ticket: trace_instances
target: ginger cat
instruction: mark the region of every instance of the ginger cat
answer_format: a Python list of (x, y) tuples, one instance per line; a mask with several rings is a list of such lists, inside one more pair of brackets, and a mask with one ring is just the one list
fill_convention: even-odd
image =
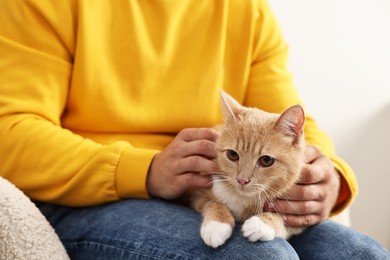
[(231, 235), (236, 221), (242, 222), (242, 233), (250, 242), (271, 240), (276, 236), (287, 238), (291, 235), (299, 233), (303, 230), (285, 227), (283, 220), (277, 213), (262, 212), (265, 201), (278, 197), (298, 180), (303, 161), (304, 146), (303, 131), (305, 116), (302, 107), (298, 105), (290, 107), (280, 115), (265, 112), (259, 109), (243, 107), (229, 95), (221, 90), (221, 98), (222, 108), (225, 124), (218, 128), (221, 134), (216, 143), (217, 161), (220, 171), (218, 175), (213, 176), (213, 187), (209, 189), (202, 189), (194, 190), (191, 196), (191, 205), (204, 216), (200, 232), (202, 238), (207, 245), (216, 248), (224, 244)]

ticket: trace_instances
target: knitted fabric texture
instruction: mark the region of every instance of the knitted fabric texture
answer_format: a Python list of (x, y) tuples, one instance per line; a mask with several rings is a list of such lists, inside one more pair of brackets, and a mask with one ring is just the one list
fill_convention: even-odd
[(0, 177), (0, 259), (54, 259), (63, 260), (69, 258), (59, 238), (49, 223), (39, 210), (26, 195), (4, 178)]

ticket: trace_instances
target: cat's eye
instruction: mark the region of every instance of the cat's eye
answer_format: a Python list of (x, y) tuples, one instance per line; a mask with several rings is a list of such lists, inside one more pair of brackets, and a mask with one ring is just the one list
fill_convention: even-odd
[(275, 160), (273, 157), (266, 155), (262, 156), (258, 159), (257, 165), (258, 163), (258, 166), (267, 167), (268, 167), (272, 166)]
[(239, 160), (239, 158), (240, 158), (238, 153), (236, 151), (229, 149), (227, 150), (226, 151), (226, 156), (229, 160), (234, 162)]

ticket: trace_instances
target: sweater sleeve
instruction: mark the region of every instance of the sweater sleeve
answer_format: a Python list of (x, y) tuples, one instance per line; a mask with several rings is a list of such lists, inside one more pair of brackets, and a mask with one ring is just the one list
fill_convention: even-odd
[[(275, 18), (266, 1), (259, 1), (260, 5), (255, 38), (255, 43), (253, 49), (254, 56), (251, 69), (246, 100), (246, 105), (258, 107), (266, 111), (279, 113), (291, 106), (297, 104), (303, 104), (293, 84), (292, 78), (287, 69), (288, 47), (283, 38), (279, 27)], [(307, 143), (317, 146), (326, 155), (331, 159), (335, 167), (341, 175), (341, 186), (338, 200), (331, 214), (335, 214), (345, 209), (357, 194), (358, 188), (354, 173), (347, 163), (337, 156), (331, 139), (318, 126), (313, 118), (309, 115), (307, 115), (305, 127), (305, 136)]]
[(146, 175), (150, 162), (157, 151), (137, 148), (126, 142), (120, 141), (104, 145), (82, 137), (61, 127), (61, 115), (65, 113), (73, 66), (74, 46), (77, 24), (75, 1), (10, 1), (0, 0), (0, 159), (0, 175), (8, 179), (33, 199), (73, 206), (92, 205), (129, 197), (147, 197), (145, 186)]

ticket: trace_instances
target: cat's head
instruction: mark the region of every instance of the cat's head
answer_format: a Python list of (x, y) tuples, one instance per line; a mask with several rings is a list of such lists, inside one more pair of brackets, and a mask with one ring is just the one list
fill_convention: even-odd
[(248, 197), (257, 196), (261, 193), (262, 198), (272, 198), (281, 194), (287, 188), (298, 180), (303, 161), (304, 145), (303, 132), (305, 117), (302, 107), (298, 105), (290, 107), (281, 114), (268, 113), (259, 109), (243, 107), (235, 100), (225, 92), (221, 92), (222, 111), (225, 122), (221, 130), (221, 134), (216, 143), (217, 161), (222, 175), (216, 180), (226, 184), (232, 191)]

